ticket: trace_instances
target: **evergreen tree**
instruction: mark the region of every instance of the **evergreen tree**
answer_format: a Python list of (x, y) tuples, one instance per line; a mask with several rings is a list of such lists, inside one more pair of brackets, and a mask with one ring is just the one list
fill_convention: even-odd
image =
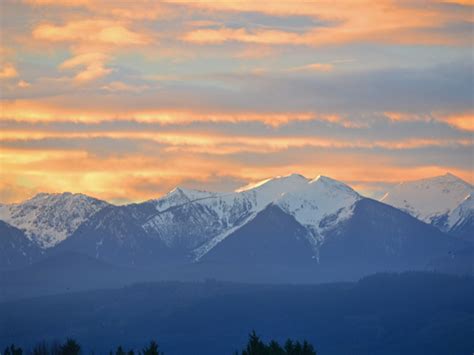
[(268, 348), (268, 353), (272, 355), (286, 355), (286, 353), (284, 349), (274, 340), (273, 340), (269, 343)]
[(286, 354), (291, 355), (293, 355), (295, 350), (295, 346), (292, 340), (290, 339), (288, 339), (285, 343), (284, 349), (285, 349)]
[(302, 353), (302, 346), (298, 341), (295, 343), (294, 352), (293, 350), (293, 355), (301, 355)]
[(316, 355), (316, 350), (315, 352), (314, 347), (305, 340), (303, 343), (303, 347), (302, 352), (304, 355)]
[(14, 344), (10, 345), (12, 346), (6, 348), (4, 352), (4, 355), (21, 355), (23, 354), (23, 350), (20, 348), (16, 348)]
[(160, 354), (158, 345), (155, 341), (151, 341), (149, 346), (144, 348), (142, 351), (142, 355), (163, 355), (161, 354)]
[(61, 355), (79, 355), (81, 350), (80, 346), (75, 340), (71, 339), (67, 339), (65, 343), (60, 347), (60, 351)]
[(242, 355), (263, 355), (267, 354), (267, 348), (266, 346), (260, 339), (257, 335), (254, 329), (250, 335), (249, 333), (249, 340), (246, 348), (247, 349), (242, 352)]
[(122, 346), (118, 346), (117, 351), (116, 349), (115, 355), (126, 355), (126, 353), (123, 349)]
[(249, 340), (246, 347), (242, 352), (242, 355), (317, 355), (312, 345), (305, 341), (302, 343), (288, 339), (285, 343), (284, 347), (280, 346), (275, 340), (272, 340), (267, 346), (256, 334), (254, 330), (249, 336)]

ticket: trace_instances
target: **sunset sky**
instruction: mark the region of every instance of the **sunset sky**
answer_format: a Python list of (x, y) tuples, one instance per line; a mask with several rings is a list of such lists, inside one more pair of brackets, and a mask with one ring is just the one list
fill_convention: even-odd
[(1, 0), (0, 5), (0, 88), (1, 92), (0, 151), (0, 202), (18, 202), (40, 192), (80, 192), (118, 203), (157, 198), (177, 185), (224, 192), (272, 176), (298, 172), (310, 178), (322, 174), (344, 181), (369, 196), (375, 196), (395, 182), (443, 174), (448, 171), (474, 184), (474, 124), (473, 1), (365, 1), (361, 0), (264, 2), (254, 1), (188, 1), (104, 0)]

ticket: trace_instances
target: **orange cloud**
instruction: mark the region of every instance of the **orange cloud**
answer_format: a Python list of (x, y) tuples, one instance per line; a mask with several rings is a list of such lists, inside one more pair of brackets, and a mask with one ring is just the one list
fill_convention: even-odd
[(3, 149), (0, 154), (0, 163), (5, 172), (0, 183), (0, 197), (3, 202), (20, 201), (39, 191), (54, 192), (70, 191), (86, 193), (106, 200), (128, 201), (138, 201), (157, 197), (188, 180), (199, 180), (202, 188), (212, 190), (216, 176), (230, 176), (240, 181), (257, 181), (268, 177), (298, 172), (310, 177), (324, 174), (343, 181), (347, 179), (369, 182), (378, 181), (393, 182), (443, 174), (448, 170), (470, 182), (474, 182), (471, 171), (442, 166), (399, 166), (389, 158), (381, 156), (372, 156), (369, 160), (366, 154), (334, 152), (312, 155), (301, 161), (296, 160), (291, 164), (277, 161), (254, 164), (229, 160), (224, 157), (192, 153), (150, 155), (145, 153), (138, 153), (119, 156), (96, 156), (81, 150), (43, 150)]
[(69, 69), (73, 69), (78, 67), (83, 69), (79, 71), (74, 78), (75, 81), (80, 83), (83, 82), (87, 82), (108, 75), (112, 70), (105, 67), (105, 62), (107, 58), (106, 54), (100, 53), (86, 53), (71, 58), (65, 61), (60, 65), (60, 69), (64, 70)]
[(150, 42), (150, 38), (143, 34), (131, 31), (123, 24), (108, 20), (81, 20), (79, 21), (71, 21), (62, 26), (50, 24), (43, 24), (39, 25), (33, 30), (32, 34), (35, 39), (56, 42), (75, 42), (98, 43), (121, 46), (122, 45), (143, 45)]
[(259, 29), (251, 31), (244, 28), (197, 29), (190, 31), (183, 36), (183, 40), (199, 44), (218, 44), (228, 41), (274, 45), (301, 45), (316, 46), (368, 41), (373, 42), (412, 44), (435, 44), (448, 45), (459, 44), (470, 45), (470, 39), (425, 30), (440, 27), (453, 21), (471, 22), (471, 17), (468, 11), (464, 13), (447, 11), (433, 6), (421, 6), (411, 5), (407, 2), (395, 2), (388, 0), (375, 2), (363, 0), (346, 0), (337, 2), (331, 1), (301, 2), (296, 5), (290, 2), (278, 2), (264, 3), (245, 1), (227, 1), (219, 2), (197, 1), (188, 4), (188, 6), (196, 6), (215, 11), (226, 11), (259, 12), (282, 16), (296, 15), (309, 16), (333, 22), (332, 26), (315, 28), (303, 33), (299, 33), (277, 30)]
[(3, 101), (0, 118), (34, 122), (54, 122), (60, 117), (68, 117), (71, 121), (95, 123), (104, 121), (123, 120), (135, 120), (141, 122), (152, 122), (164, 124), (185, 124), (193, 122), (262, 122), (267, 125), (278, 127), (291, 121), (302, 121), (319, 120), (329, 122), (341, 122), (341, 117), (334, 115), (319, 114), (311, 112), (287, 112), (281, 113), (269, 112), (265, 113), (243, 112), (230, 113), (226, 112), (200, 112), (184, 110), (139, 110), (121, 107), (117, 109), (105, 106), (102, 110), (94, 107), (64, 107), (64, 103), (60, 105), (54, 103), (40, 102), (32, 100), (16, 100), (14, 101)]
[(312, 71), (327, 72), (332, 71), (334, 67), (332, 64), (324, 63), (314, 63), (306, 65), (297, 67), (290, 68), (289, 71)]
[(24, 140), (32, 141), (51, 138), (68, 139), (84, 139), (84, 143), (89, 139), (97, 138), (130, 139), (156, 142), (162, 144), (166, 152), (225, 155), (244, 152), (261, 153), (271, 153), (283, 151), (292, 148), (333, 148), (337, 149), (358, 148), (372, 149), (381, 148), (395, 150), (413, 149), (431, 147), (472, 146), (472, 142), (468, 139), (456, 139), (452, 138), (442, 139), (433, 139), (411, 138), (398, 140), (370, 139), (356, 139), (348, 140), (314, 135), (310, 136), (267, 136), (241, 135), (233, 134), (231, 139), (228, 134), (220, 133), (190, 132), (174, 131), (157, 132), (144, 130), (140, 131), (135, 130), (131, 132), (123, 131), (96, 131), (92, 125), (87, 131), (74, 131), (62, 132), (42, 130), (26, 131), (5, 129), (0, 133), (0, 137), (5, 143), (12, 142), (20, 143)]
[(447, 123), (452, 126), (458, 129), (469, 131), (474, 131), (474, 112), (468, 112), (457, 114), (444, 114), (434, 113), (431, 115), (424, 115), (412, 114), (400, 112), (384, 112), (384, 115), (393, 121), (426, 121), (435, 120)]
[(24, 0), (25, 2), (35, 6), (52, 6), (75, 7), (83, 7), (94, 13), (111, 16), (115, 18), (130, 20), (153, 20), (160, 17), (166, 16), (170, 16), (170, 10), (166, 8), (162, 2), (146, 0), (124, 1), (96, 0)]
[[(216, 159), (212, 160), (192, 155), (168, 156), (153, 156), (137, 154), (132, 154), (122, 157), (111, 156), (106, 158), (97, 157), (80, 150), (50, 150), (33, 152), (19, 149), (2, 149), (0, 156), (0, 164), (7, 173), (3, 174), (0, 183), (0, 197), (3, 203), (22, 200), (38, 192), (60, 192), (65, 191), (80, 192), (108, 200), (118, 200), (137, 201), (160, 196), (185, 180), (198, 178), (204, 181), (215, 175), (219, 169), (230, 169), (236, 165)], [(160, 181), (162, 185), (153, 190), (149, 189), (145, 191), (135, 186), (144, 179)], [(12, 186), (18, 187), (16, 193), (12, 195)], [(115, 186), (112, 191), (109, 186)]]
[(442, 116), (441, 119), (451, 125), (459, 129), (474, 132), (474, 113), (470, 112), (472, 113), (467, 113), (454, 115), (450, 115)]
[(70, 48), (74, 56), (60, 64), (60, 70), (81, 68), (74, 77), (74, 81), (79, 84), (92, 81), (105, 76), (109, 74), (112, 70), (106, 66), (106, 62), (112, 58), (108, 53), (118, 50), (119, 48), (133, 46), (144, 46), (148, 44), (152, 41), (152, 36), (148, 34), (133, 31), (129, 28), (129, 23), (126, 21), (102, 19), (89, 19), (85, 20), (72, 20), (67, 22), (63, 25), (57, 25), (46, 23), (38, 25), (33, 29), (32, 33), (33, 39), (50, 42), (64, 42), (70, 45)]
[(114, 81), (110, 83), (103, 86), (102, 89), (107, 91), (114, 92), (118, 92), (122, 91), (129, 92), (134, 92), (136, 93), (146, 89), (149, 87), (146, 85), (132, 85), (119, 81)]
[(198, 29), (187, 33), (181, 38), (185, 41), (201, 44), (220, 44), (227, 41), (235, 41), (247, 43), (266, 44), (274, 45), (277, 44), (305, 44), (306, 40), (301, 35), (294, 33), (276, 30), (260, 30), (252, 32), (242, 28), (238, 29), (224, 28), (219, 29)]
[(406, 29), (388, 28), (330, 28), (316, 29), (302, 34), (277, 30), (258, 30), (250, 31), (243, 28), (237, 29), (230, 28), (210, 29), (199, 29), (188, 32), (182, 36), (182, 40), (197, 44), (220, 44), (233, 41), (238, 42), (271, 45), (296, 45), (319, 46), (350, 43), (351, 42), (372, 42), (406, 44), (445, 45), (458, 45), (469, 43), (465, 38), (456, 37), (452, 37), (442, 34), (417, 33), (414, 31)]
[(31, 85), (30, 83), (24, 80), (20, 80), (17, 84), (18, 87), (24, 89), (30, 87)]
[(18, 76), (18, 72), (15, 67), (12, 63), (5, 63), (0, 70), (0, 79), (6, 79), (13, 78)]

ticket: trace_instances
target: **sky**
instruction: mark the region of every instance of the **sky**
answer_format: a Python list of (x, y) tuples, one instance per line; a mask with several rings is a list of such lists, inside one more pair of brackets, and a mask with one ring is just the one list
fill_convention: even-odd
[(473, 1), (363, 0), (311, 1), (205, 1), (93, 0), (4, 0), (0, 2), (0, 202), (10, 203), (24, 200), (39, 192), (79, 192), (120, 204), (160, 197), (176, 186), (228, 192), (246, 184), (274, 176), (300, 173), (310, 178), (322, 174), (345, 182), (368, 196), (376, 197), (396, 182), (452, 173), (474, 184), (474, 120)]

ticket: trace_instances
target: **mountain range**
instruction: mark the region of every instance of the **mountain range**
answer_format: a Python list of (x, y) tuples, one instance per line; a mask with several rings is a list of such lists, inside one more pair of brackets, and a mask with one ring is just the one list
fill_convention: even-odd
[[(283, 276), (290, 269), (289, 275), (324, 275), (329, 279), (356, 278), (376, 271), (417, 270), (433, 267), (436, 260), (451, 260), (471, 247), (474, 240), (474, 223), (473, 186), (451, 174), (415, 181), (400, 183), (388, 191), (380, 201), (366, 198), (342, 182), (323, 176), (311, 180), (301, 175), (294, 174), (265, 180), (228, 193), (219, 193), (186, 189), (178, 187), (162, 197), (140, 203), (118, 206), (81, 194), (39, 194), (22, 203), (0, 205), (0, 268), (18, 268), (55, 255), (73, 252), (113, 265), (154, 270), (175, 270), (180, 269), (205, 270), (206, 274), (221, 277), (241, 275), (261, 269), (264, 275), (279, 273)], [(467, 271), (473, 271), (468, 257)]]

